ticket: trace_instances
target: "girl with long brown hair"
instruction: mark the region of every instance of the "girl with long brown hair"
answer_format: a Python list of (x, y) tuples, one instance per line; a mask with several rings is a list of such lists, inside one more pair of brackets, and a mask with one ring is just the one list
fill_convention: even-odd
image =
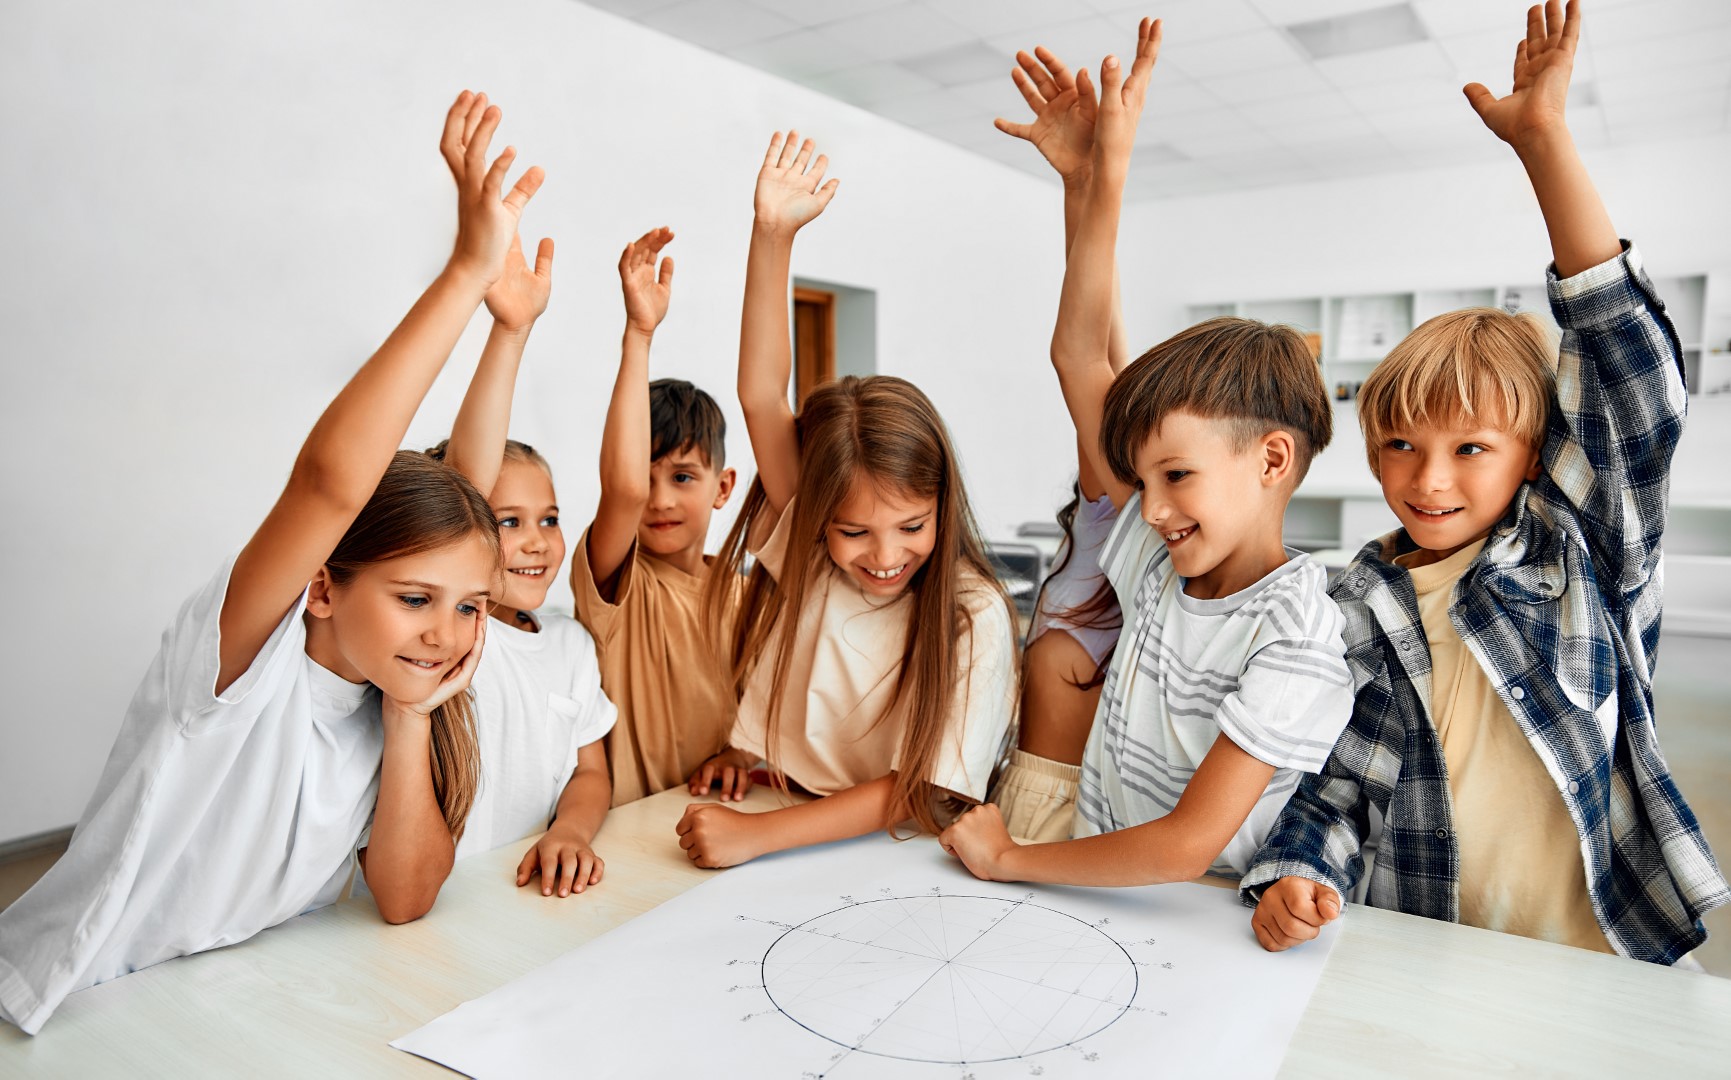
[(358, 860), (382, 916), (396, 923), (423, 915), (443, 883), (475, 792), (478, 768), (467, 687), (481, 654), (486, 599), (499, 588), (499, 540), (489, 505), (459, 473), (418, 453), (397, 451), (415, 411), (483, 296), (501, 273), (522, 210), (542, 180), (532, 168), (501, 198), (511, 149), (488, 166), (484, 156), (501, 114), (466, 91), (447, 114), (442, 148), (459, 191), (458, 231), (450, 261), (392, 334), (332, 402), (306, 439), (279, 500), (243, 548), (182, 606), (133, 701), (69, 850), (29, 892), (0, 914), (0, 1017), (34, 1034), (70, 992), (170, 958), (229, 944), (340, 897)]
[[(933, 834), (963, 806), (984, 800), (1015, 709), (1014, 614), (986, 559), (945, 425), (925, 395), (901, 378), (849, 377), (814, 390), (796, 418), (787, 401), (791, 356), (786, 296), (793, 236), (828, 205), (837, 181), (823, 182), (827, 161), (792, 133), (773, 138), (757, 182), (740, 351), (739, 392), (759, 472), (740, 515), (711, 569), (709, 609), (716, 634), (730, 616), (734, 682), (742, 698), (729, 747), (691, 778), (693, 791), (704, 791), (719, 762), (737, 771), (764, 757), (778, 783), (822, 798), (754, 816), (717, 805), (691, 806), (677, 826), (681, 846), (700, 867), (730, 866), (768, 852), (868, 833), (910, 820)], [(729, 603), (749, 553), (756, 557), (737, 607)]]

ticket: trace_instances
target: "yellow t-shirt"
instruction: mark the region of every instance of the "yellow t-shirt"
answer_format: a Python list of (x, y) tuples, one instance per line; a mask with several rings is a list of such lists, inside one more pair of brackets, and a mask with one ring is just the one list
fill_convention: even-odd
[(613, 788), (613, 807), (683, 784), (692, 772), (725, 744), (736, 710), (720, 644), (705, 634), (702, 610), (705, 581), (642, 551), (635, 541), (620, 568), (613, 603), (601, 597), (587, 558), (587, 530), (573, 555), (572, 580), (578, 618), (596, 640), (603, 688), (618, 710), (618, 721), (605, 738)]
[[(1581, 840), (1560, 791), (1479, 663), (1451, 623), (1449, 611), (1457, 582), (1484, 545), (1482, 540), (1439, 562), (1409, 568), (1432, 660), (1432, 718), (1444, 751), (1460, 862), (1458, 890), (1460, 923), (1602, 952), (1614, 952), (1597, 922), (1587, 886)], [(1424, 553), (1414, 553), (1394, 560), (1406, 566)]]

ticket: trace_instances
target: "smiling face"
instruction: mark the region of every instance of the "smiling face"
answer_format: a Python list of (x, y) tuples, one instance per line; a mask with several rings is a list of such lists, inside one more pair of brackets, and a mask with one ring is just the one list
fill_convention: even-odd
[(497, 557), (484, 536), (472, 535), (448, 546), (366, 565), (344, 586), (333, 585), (323, 569), (309, 592), (308, 613), (327, 625), (317, 636), (325, 647), (315, 648), (314, 635), (309, 633), (308, 655), (346, 679), (374, 683), (385, 695), (408, 704), (426, 700), (469, 651), (489, 596), (499, 589)]
[(921, 498), (882, 489), (864, 475), (855, 482), (847, 498), (840, 503), (824, 531), (829, 556), (836, 565), (870, 595), (893, 597), (903, 592), (936, 546), (936, 499), (931, 497)]
[(1198, 598), (1220, 598), (1253, 584), (1286, 560), (1280, 532), (1292, 459), (1292, 438), (1283, 431), (1271, 432), (1242, 449), (1235, 448), (1232, 422), (1199, 417), (1187, 412), (1173, 412), (1148, 439), (1134, 457), (1143, 519), (1163, 536), (1175, 571), (1186, 580), (1185, 593)]
[(1521, 438), (1498, 428), (1468, 428), (1456, 422), (1443, 426), (1417, 425), (1393, 430), (1377, 449), (1378, 470), (1384, 497), (1414, 542), (1440, 560), (1488, 535), (1506, 511), (1523, 482), (1536, 479), (1540, 470), (1539, 448)]
[(670, 452), (651, 463), (650, 492), (639, 526), (639, 543), (645, 549), (694, 573), (700, 571), (711, 515), (729, 500), (734, 481), (734, 471), (730, 469), (715, 470), (697, 448), (688, 446)]
[(498, 522), (505, 574), (504, 593), (493, 615), (509, 624), (516, 625), (516, 612), (539, 608), (563, 564), (566, 551), (552, 480), (547, 471), (532, 461), (506, 459), (488, 502)]

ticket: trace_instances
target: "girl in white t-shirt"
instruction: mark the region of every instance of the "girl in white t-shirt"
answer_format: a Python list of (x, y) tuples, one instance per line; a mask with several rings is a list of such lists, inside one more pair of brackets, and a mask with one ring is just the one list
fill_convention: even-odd
[(586, 629), (570, 616), (539, 611), (567, 553), (550, 466), (532, 446), (506, 437), (516, 376), (527, 338), (551, 296), (552, 241), (543, 241), (532, 273), (516, 244), (507, 260), (513, 269), (485, 298), (495, 323), (449, 438), (427, 452), (466, 475), (487, 498), (498, 524), (505, 572), (503, 590), (493, 608), (487, 654), (472, 683), (481, 753), (481, 787), (456, 855), (459, 860), (541, 832), (519, 863), (515, 880), (520, 887), (538, 875), (543, 895), (580, 893), (603, 880), (604, 864), (591, 845), (611, 802), (611, 781), (602, 740), (618, 715), (602, 689), (595, 642)]
[(243, 549), (182, 606), (136, 695), (68, 851), (30, 891), (0, 914), (0, 1017), (34, 1034), (69, 993), (167, 959), (233, 943), (340, 896), (357, 861), (387, 921), (413, 920), (430, 907), (446, 875), (475, 790), (478, 763), (465, 691), (482, 649), (485, 599), (499, 584), (499, 539), (488, 505), (466, 479), (420, 454), (396, 451), (411, 418), (482, 297), (501, 275), (522, 209), (540, 185), (541, 171), (533, 168), (501, 199), (510, 149), (488, 169), (484, 154), (501, 114), (466, 91), (448, 113), (441, 147), (459, 186), (458, 236), (451, 260), (389, 338), (337, 396), (308, 436), (280, 499)]
[(733, 865), (768, 852), (868, 833), (911, 819), (933, 834), (960, 806), (984, 800), (1016, 706), (1013, 613), (985, 558), (947, 431), (929, 400), (911, 384), (892, 377), (846, 378), (811, 391), (796, 419), (786, 399), (791, 361), (786, 293), (793, 235), (827, 206), (837, 182), (823, 183), (826, 158), (812, 160), (813, 144), (776, 134), (758, 178), (740, 350), (739, 393), (760, 474), (711, 572), (712, 624), (720, 629), (721, 599), (733, 591), (748, 550), (756, 556), (732, 635), (736, 683), (742, 695), (729, 747), (692, 776), (693, 793), (705, 793), (719, 772), (725, 797), (743, 793), (742, 771), (766, 757), (777, 780), (822, 797), (809, 803), (749, 816), (716, 804), (690, 807), (677, 826), (681, 846), (698, 866)]

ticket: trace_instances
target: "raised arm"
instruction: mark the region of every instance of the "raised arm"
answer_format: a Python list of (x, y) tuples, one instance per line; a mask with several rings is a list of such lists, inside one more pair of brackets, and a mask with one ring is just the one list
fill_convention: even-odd
[(1617, 256), (1621, 249), (1619, 237), (1583, 163), (1566, 124), (1565, 107), (1581, 25), (1579, 0), (1570, 0), (1565, 14), (1560, 0), (1551, 0), (1543, 6), (1535, 5), (1528, 10), (1526, 37), (1517, 44), (1511, 93), (1499, 99), (1479, 82), (1464, 87), (1465, 96), (1488, 128), (1515, 150), (1528, 174), (1546, 223), (1558, 275), (1565, 279)]
[(519, 237), (514, 234), (502, 277), (487, 292), (485, 301), (494, 321), (485, 347), (457, 417), (445, 453), (445, 461), (469, 479), (483, 495), (490, 495), (502, 467), (515, 383), (521, 358), (533, 325), (546, 308), (550, 294), (554, 245), (551, 239), (542, 239), (533, 271), (526, 265)]
[[(1124, 505), (1132, 488), (1112, 475), (1099, 444), (1103, 401), (1115, 375), (1109, 352), (1116, 277), (1116, 242), (1124, 185), (1136, 128), (1161, 39), (1160, 21), (1141, 20), (1136, 55), (1127, 79), (1114, 56), (1103, 61), (1101, 93), (1094, 120), (1093, 173), (1069, 255), (1051, 353), (1065, 399), (1095, 478), (1116, 506)], [(1077, 78), (1078, 105), (1086, 112), (1094, 96), (1086, 69)]]
[(669, 309), (674, 267), (671, 257), (656, 259), (674, 235), (665, 227), (651, 230), (625, 248), (618, 265), (626, 313), (620, 366), (605, 422), (600, 459), (601, 498), (589, 533), (587, 547), (590, 574), (605, 595), (630, 550), (650, 494), (652, 438), (647, 369), (653, 335)]
[(417, 408), (483, 296), (503, 272), (503, 263), (523, 208), (542, 183), (542, 170), (533, 167), (501, 198), (502, 185), (516, 152), (508, 146), (489, 168), (484, 155), (502, 116), (484, 97), (463, 92), (448, 112), (440, 148), (458, 180), (458, 235), (450, 261), (388, 338), (324, 411), (300, 451), (283, 493), (237, 558), (221, 613), (219, 694), (244, 673), (283, 616), (342, 537), (381, 479)]
[(792, 358), (788, 296), (792, 243), (799, 229), (821, 213), (835, 194), (839, 180), (824, 180), (828, 157), (819, 154), (813, 161), (814, 143), (809, 139), (800, 144), (797, 132), (790, 131), (785, 138), (778, 132), (771, 140), (754, 192), (755, 215), (748, 259), (739, 359), (738, 390), (759, 475), (770, 506), (778, 516), (798, 490), (800, 456), (794, 414), (788, 400)]

